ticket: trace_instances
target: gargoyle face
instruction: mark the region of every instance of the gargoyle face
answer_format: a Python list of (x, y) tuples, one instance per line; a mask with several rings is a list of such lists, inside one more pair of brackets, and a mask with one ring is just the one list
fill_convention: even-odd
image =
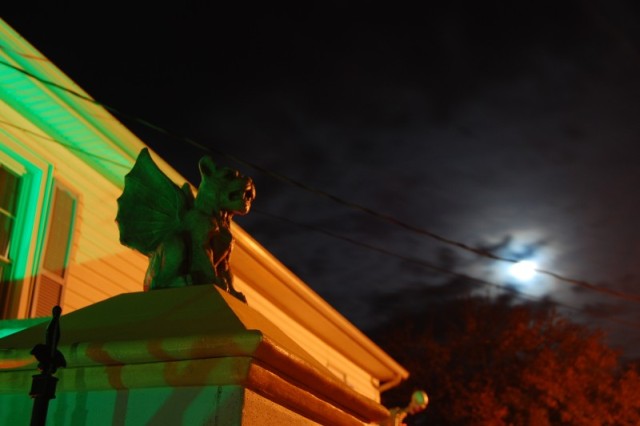
[(229, 213), (243, 215), (248, 213), (256, 194), (254, 185), (251, 178), (241, 175), (238, 171), (228, 168), (218, 168), (210, 157), (203, 157), (199, 163), (202, 180), (200, 184), (196, 201), (197, 205), (208, 213), (215, 214), (221, 211), (225, 211)]

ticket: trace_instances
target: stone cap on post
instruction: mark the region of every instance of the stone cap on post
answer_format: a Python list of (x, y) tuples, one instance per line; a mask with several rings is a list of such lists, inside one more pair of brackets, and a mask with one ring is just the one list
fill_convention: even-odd
[[(67, 360), (68, 368), (61, 371), (58, 392), (90, 391), (104, 389), (228, 385), (240, 385), (314, 421), (327, 424), (360, 424), (380, 421), (390, 415), (386, 408), (349, 388), (264, 316), (221, 289), (213, 285), (188, 287), (148, 292), (123, 294), (66, 315), (60, 320), (63, 331), (59, 346)], [(29, 353), (34, 341), (40, 339), (46, 324), (41, 324), (0, 340), (0, 384), (0, 393), (15, 392), (15, 385), (35, 370), (37, 362)], [(83, 377), (81, 390), (73, 378), (81, 368)]]

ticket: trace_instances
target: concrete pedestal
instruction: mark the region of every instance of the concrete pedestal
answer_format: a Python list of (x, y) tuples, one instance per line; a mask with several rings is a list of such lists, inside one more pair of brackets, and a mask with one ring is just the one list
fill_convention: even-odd
[[(196, 286), (121, 295), (63, 316), (61, 320), (61, 338), (59, 348), (66, 357), (68, 366), (58, 371), (57, 398), (50, 402), (48, 424), (53, 425), (284, 425), (360, 425), (380, 421), (390, 415), (384, 407), (348, 388), (268, 320), (250, 307), (212, 286)], [(28, 396), (32, 375), (37, 373), (35, 359), (28, 353), (33, 346), (44, 341), (46, 323), (0, 339), (0, 425), (27, 425), (31, 415), (32, 400)]]

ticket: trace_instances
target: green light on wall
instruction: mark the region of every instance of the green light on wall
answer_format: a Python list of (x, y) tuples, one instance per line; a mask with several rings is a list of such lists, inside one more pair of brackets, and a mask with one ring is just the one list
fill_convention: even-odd
[[(123, 170), (118, 164), (129, 164), (131, 160), (114, 149), (110, 142), (112, 135), (103, 130), (99, 119), (86, 115), (86, 111), (79, 111), (66, 99), (69, 95), (48, 86), (8, 66), (0, 64), (0, 98), (41, 130), (43, 134), (74, 148), (72, 152), (101, 173), (116, 185), (121, 186), (123, 182)], [(39, 76), (38, 70), (32, 69), (31, 64), (22, 57), (12, 55), (12, 50), (0, 51), (0, 57), (5, 56), (3, 60), (19, 68), (26, 69)], [(51, 76), (43, 75), (43, 80), (53, 80)]]
[[(41, 198), (48, 199), (52, 185), (51, 178), (44, 186), (44, 194), (40, 194), (40, 190), (43, 186), (45, 175), (42, 170), (34, 166), (17, 154), (7, 149), (4, 145), (0, 144), (0, 153), (10, 160), (10, 164), (20, 176), (21, 182), (13, 234), (10, 248), (9, 257), (13, 261), (8, 279), (12, 281), (17, 281), (36, 274), (35, 266), (37, 262), (33, 262), (34, 266), (30, 271), (28, 267), (31, 248), (36, 255), (41, 252), (44, 239), (44, 235), (35, 233), (43, 226), (46, 219), (46, 214), (41, 214), (38, 222), (38, 213)], [(51, 168), (46, 174), (51, 177)], [(35, 238), (35, 248), (31, 246)]]
[(13, 334), (23, 330), (50, 320), (50, 317), (40, 317), (38, 318), (20, 319), (0, 320), (0, 338)]

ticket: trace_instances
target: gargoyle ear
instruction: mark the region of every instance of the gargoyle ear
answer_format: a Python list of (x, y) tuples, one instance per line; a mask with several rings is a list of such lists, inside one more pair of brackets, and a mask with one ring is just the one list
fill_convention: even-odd
[(201, 158), (199, 162), (199, 169), (202, 176), (206, 176), (208, 177), (212, 176), (215, 170), (215, 165), (213, 161), (210, 157), (206, 156), (206, 157)]

